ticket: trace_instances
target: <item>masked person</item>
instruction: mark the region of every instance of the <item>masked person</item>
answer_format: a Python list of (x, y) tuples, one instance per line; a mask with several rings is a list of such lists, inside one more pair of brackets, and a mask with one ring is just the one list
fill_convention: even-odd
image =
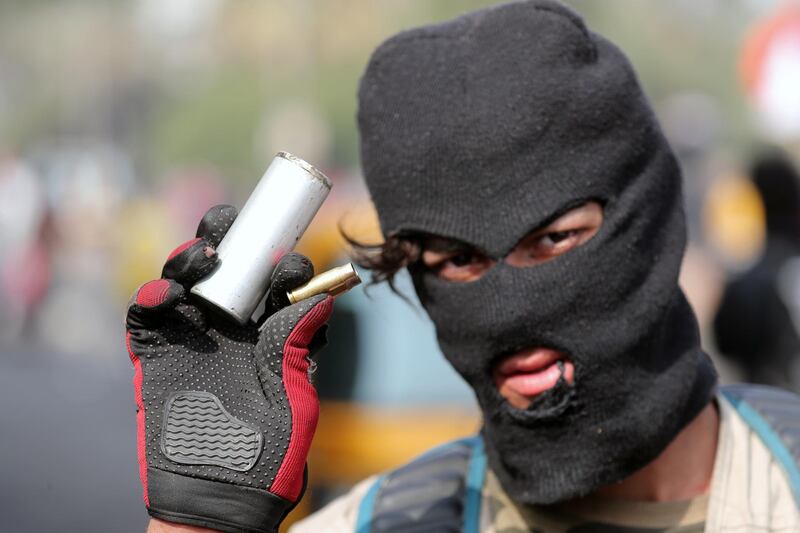
[[(380, 219), (386, 243), (362, 258), (382, 280), (407, 267), (447, 359), (473, 388), (484, 417), (481, 434), (442, 446), (397, 469), (365, 481), (321, 511), (296, 525), (295, 532), (469, 531), (797, 531), (799, 399), (788, 393), (748, 386), (718, 389), (715, 371), (701, 348), (695, 317), (677, 283), (685, 240), (680, 171), (627, 60), (613, 44), (588, 30), (576, 14), (555, 1), (533, 0), (502, 5), (396, 35), (375, 50), (360, 84), (358, 118), (364, 174)], [(257, 381), (214, 383), (213, 417), (234, 429), (206, 428), (201, 416), (185, 423), (201, 438), (221, 439), (236, 428), (254, 442), (234, 465), (230, 458), (242, 443), (223, 444), (227, 466), (191, 449), (195, 463), (169, 450), (169, 430), (159, 433), (163, 417), (170, 421), (170, 395), (206, 390), (207, 376), (177, 386), (162, 378), (157, 389), (147, 393), (148, 371), (144, 368), (144, 418), (156, 417), (144, 434), (146, 472), (155, 472), (157, 504), (151, 486), (150, 513), (167, 521), (152, 523), (153, 530), (176, 531), (169, 521), (230, 531), (271, 531), (301, 493), (301, 460), (307, 448), (291, 447), (296, 433), (307, 443), (314, 424), (286, 409), (287, 382), (260, 370), (280, 367), (282, 353), (307, 353), (329, 310), (321, 299), (294, 310), (279, 300), (267, 314), (268, 331), (237, 362), (236, 371), (249, 376), (255, 366)], [(147, 341), (151, 357), (194, 343), (203, 327), (172, 336), (171, 327), (153, 318), (144, 329), (134, 319), (132, 332)], [(189, 286), (205, 255), (198, 252), (187, 268), (173, 268)], [(290, 454), (292, 469), (276, 487), (274, 472), (281, 473)], [(281, 291), (304, 276), (277, 276)], [(201, 322), (196, 311), (183, 309), (181, 321)], [(239, 392), (256, 390), (248, 403), (238, 398)], [(302, 366), (294, 365), (293, 379), (302, 383)], [(213, 365), (215, 380), (227, 374)], [(192, 410), (177, 408), (178, 419)]]

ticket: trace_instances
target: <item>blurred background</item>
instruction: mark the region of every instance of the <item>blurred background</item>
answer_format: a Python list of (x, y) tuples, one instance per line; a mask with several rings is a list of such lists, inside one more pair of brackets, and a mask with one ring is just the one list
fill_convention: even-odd
[[(60, 1), (6, 0), (0, 4), (0, 510), (3, 531), (143, 531), (147, 522), (137, 475), (132, 370), (123, 342), (123, 313), (128, 297), (142, 282), (159, 276), (162, 262), (173, 247), (193, 236), (196, 224), (207, 208), (222, 202), (241, 206), (277, 150), (288, 150), (322, 168), (335, 182), (333, 193), (300, 244), (321, 271), (347, 259), (337, 224), (361, 239), (378, 239), (379, 232), (360, 177), (355, 120), (357, 82), (370, 53), (378, 43), (400, 29), (444, 19), (493, 2), (437, 0), (241, 1), (212, 0)], [(751, 380), (800, 390), (800, 197), (796, 166), (800, 150), (800, 0), (676, 0), (664, 2), (574, 0), (569, 3), (585, 17), (590, 27), (615, 41), (630, 57), (683, 165), (691, 243), (681, 281), (699, 316), (705, 345), (726, 381)], [(317, 378), (323, 403), (321, 423), (310, 462), (311, 488), (294, 516), (305, 514), (363, 477), (401, 463), (431, 445), (476, 431), (479, 422), (472, 396), (439, 355), (432, 328), (418, 307), (406, 304), (382, 286), (366, 291), (360, 288), (339, 299)], [(413, 299), (409, 281), (400, 279), (400, 290)]]

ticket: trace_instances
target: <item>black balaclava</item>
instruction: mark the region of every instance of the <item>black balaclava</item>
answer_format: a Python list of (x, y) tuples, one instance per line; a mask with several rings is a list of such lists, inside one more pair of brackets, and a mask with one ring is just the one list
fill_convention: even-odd
[[(372, 56), (360, 86), (359, 122), (363, 168), (385, 235), (421, 232), (461, 240), (501, 260), (523, 236), (590, 198), (604, 205), (604, 223), (589, 242), (544, 264), (518, 269), (500, 261), (477, 281), (460, 283), (443, 280), (420, 266), (410, 268), (418, 295), (436, 326), (439, 343), (448, 360), (473, 388), (484, 414), (484, 433), (490, 465), (511, 497), (523, 504), (547, 504), (583, 495), (600, 486), (620, 481), (655, 458), (688, 422), (710, 402), (717, 378), (701, 347), (695, 318), (677, 282), (685, 241), (680, 171), (626, 58), (613, 44), (588, 30), (577, 15), (555, 1), (535, 0), (497, 6), (436, 25), (405, 31), (382, 44)], [(574, 386), (562, 380), (525, 410), (513, 408), (500, 396), (491, 378), (492, 363), (507, 354), (538, 345), (563, 351), (575, 364)]]

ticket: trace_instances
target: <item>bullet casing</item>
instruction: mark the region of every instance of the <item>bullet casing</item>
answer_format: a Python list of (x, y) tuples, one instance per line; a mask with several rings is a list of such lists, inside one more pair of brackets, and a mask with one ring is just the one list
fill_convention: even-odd
[(305, 284), (287, 293), (287, 297), (292, 304), (319, 294), (325, 293), (335, 296), (344, 293), (362, 282), (356, 271), (352, 263), (337, 267), (322, 273), (314, 277)]
[(313, 166), (287, 152), (278, 152), (217, 249), (220, 264), (209, 276), (194, 286), (191, 292), (214, 305), (242, 324), (247, 322), (266, 293), (273, 270), (280, 258), (294, 248), (327, 196), (332, 186), (330, 180)]

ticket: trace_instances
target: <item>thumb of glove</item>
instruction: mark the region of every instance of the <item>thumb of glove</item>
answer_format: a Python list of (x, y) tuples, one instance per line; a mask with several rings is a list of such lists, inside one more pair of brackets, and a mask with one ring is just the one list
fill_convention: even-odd
[(309, 345), (317, 332), (328, 321), (333, 309), (333, 297), (322, 294), (289, 306), (268, 318), (262, 327), (255, 353), (258, 376), (265, 395), (274, 405), (279, 403), (275, 395), (286, 397), (291, 415), (291, 433), (287, 450), (269, 492), (294, 502), (300, 497), (303, 486), (303, 471), (319, 416), (319, 403), (316, 391), (308, 376), (310, 361)]

